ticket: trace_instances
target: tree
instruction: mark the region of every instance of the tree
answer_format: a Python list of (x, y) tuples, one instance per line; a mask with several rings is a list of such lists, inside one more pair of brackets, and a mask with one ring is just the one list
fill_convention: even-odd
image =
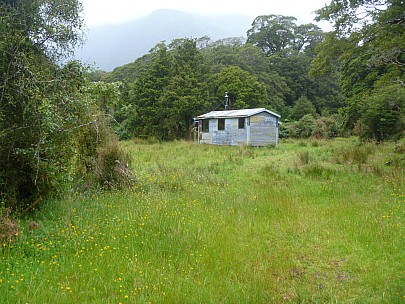
[(254, 108), (268, 105), (269, 99), (264, 84), (258, 81), (257, 78), (251, 75), (247, 72), (236, 66), (230, 66), (221, 70), (216, 81), (216, 88), (217, 96), (222, 100), (223, 93), (228, 92), (233, 95), (235, 99), (230, 106), (233, 109)]
[(173, 74), (164, 92), (159, 101), (160, 114), (162, 123), (161, 126), (161, 139), (169, 140), (188, 137), (193, 121), (193, 117), (197, 116), (199, 112), (203, 111), (206, 107), (204, 106), (207, 101), (204, 95), (204, 82), (203, 63), (201, 54), (196, 45), (196, 40), (192, 39), (176, 39), (168, 46), (172, 49), (173, 55)]
[(161, 42), (154, 47), (150, 52), (150, 60), (146, 68), (139, 73), (135, 81), (130, 84), (126, 103), (124, 109), (130, 109), (130, 112), (123, 112), (125, 119), (125, 128), (133, 135), (141, 137), (155, 136), (158, 137), (161, 127), (161, 110), (158, 105), (160, 99), (163, 94), (164, 90), (169, 83), (172, 73), (172, 55), (169, 51), (165, 43)]
[[(387, 69), (396, 77), (390, 81), (402, 82), (405, 62), (405, 31), (404, 27), (405, 19), (403, 13), (405, 9), (405, 2), (398, 0), (356, 0), (350, 1), (350, 6), (346, 1), (338, 0), (333, 0), (330, 4), (317, 11), (317, 20), (327, 20), (333, 23), (335, 30), (331, 33), (328, 45), (333, 45), (334, 50), (333, 55), (336, 59), (340, 57), (340, 62), (353, 58), (357, 58), (356, 53), (360, 46), (364, 51), (359, 54), (364, 57), (357, 60), (363, 61), (371, 70), (380, 68)], [(331, 51), (323, 46), (318, 51), (318, 57), (324, 56)], [(387, 73), (384, 70), (381, 75)]]
[(297, 51), (302, 51), (311, 57), (315, 57), (315, 50), (316, 46), (320, 44), (325, 38), (325, 34), (317, 25), (311, 24), (303, 24), (296, 27), (294, 32), (294, 36), (293, 49)]
[(314, 116), (316, 115), (316, 110), (312, 102), (307, 98), (305, 96), (301, 96), (294, 105), (292, 109), (291, 116), (293, 119), (298, 120), (302, 118), (304, 116), (308, 114)]
[(274, 15), (264, 15), (256, 17), (247, 33), (247, 43), (252, 44), (257, 46), (268, 56), (272, 55), (285, 49), (291, 47), (291, 45), (294, 40), (294, 31), (296, 18), (290, 16)]
[(317, 112), (334, 113), (342, 106), (343, 102), (336, 74), (320, 77), (309, 74), (312, 61), (315, 55), (315, 49), (325, 38), (324, 32), (317, 26), (313, 24), (307, 24), (297, 25), (295, 17), (289, 17), (278, 15), (270, 15), (266, 16), (260, 16), (256, 18), (248, 32), (248, 38), (247, 43), (252, 44), (262, 50), (268, 58), (267, 63), (262, 65), (261, 70), (266, 69), (266, 73), (257, 74), (258, 78), (266, 84), (269, 97), (273, 100), (271, 104), (285, 117), (288, 113), (288, 107), (293, 107), (300, 97), (304, 96), (313, 102)]
[(247, 33), (247, 43), (258, 46), (268, 57), (279, 52), (283, 52), (287, 53), (291, 51), (306, 52), (309, 54), (313, 55), (313, 50), (324, 38), (324, 34), (320, 28), (313, 24), (296, 25), (296, 17), (277, 15), (264, 15), (256, 17)]
[[(81, 155), (77, 151), (79, 136), (86, 130), (94, 131), (99, 136), (104, 115), (99, 110), (99, 101), (88, 88), (87, 71), (79, 62), (71, 61), (61, 66), (60, 62), (68, 58), (73, 51), (75, 45), (81, 41), (83, 24), (81, 3), (77, 0), (41, 0), (33, 1), (1, 0), (0, 5), (1, 16), (0, 21), (0, 137), (2, 144), (0, 148), (0, 198), (5, 200), (7, 206), (17, 208), (26, 208), (34, 199), (45, 195), (49, 191), (63, 185), (77, 170)], [(99, 144), (98, 137), (91, 137)]]
[(405, 88), (399, 85), (394, 85), (382, 88), (373, 93), (369, 96), (364, 96), (364, 99), (359, 106), (361, 115), (357, 123), (357, 132), (360, 137), (366, 139), (373, 139), (380, 141), (392, 138), (397, 139), (401, 136), (404, 136), (405, 124)]
[(187, 137), (193, 122), (193, 118), (208, 108), (211, 98), (208, 93), (207, 87), (209, 83), (202, 56), (195, 39), (175, 39), (168, 45), (162, 42), (155, 46), (148, 56), (149, 60), (138, 74), (134, 82), (129, 84), (128, 96), (124, 96), (125, 102), (117, 113), (124, 129), (132, 136), (145, 137), (152, 136), (160, 140), (170, 140)]
[[(349, 102), (346, 112), (346, 128), (352, 128), (357, 122), (363, 124), (362, 130), (373, 130), (373, 120), (367, 119), (370, 115), (369, 110), (380, 108), (380, 90), (398, 84), (404, 87), (405, 79), (405, 18), (403, 14), (405, 10), (405, 2), (396, 0), (355, 0), (351, 1), (333, 0), (330, 4), (317, 11), (317, 19), (330, 20), (334, 25), (334, 31), (329, 34), (327, 39), (319, 46), (313, 66), (313, 72), (324, 73), (336, 69), (340, 72), (342, 88)], [(368, 137), (385, 139), (388, 137), (379, 135), (391, 133), (386, 131), (382, 133), (364, 132), (362, 137)], [(397, 113), (395, 120), (399, 120), (401, 111), (395, 111), (391, 114)], [(367, 100), (367, 106), (364, 106), (364, 100)]]

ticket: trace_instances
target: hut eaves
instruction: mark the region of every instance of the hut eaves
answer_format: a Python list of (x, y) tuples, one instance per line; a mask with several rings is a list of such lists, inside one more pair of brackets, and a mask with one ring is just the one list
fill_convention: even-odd
[(280, 115), (268, 110), (264, 108), (257, 108), (255, 109), (231, 110), (221, 111), (212, 111), (208, 113), (201, 115), (196, 118), (200, 119), (225, 118), (246, 117), (249, 117), (257, 114), (262, 112), (266, 112), (279, 118), (281, 117)]

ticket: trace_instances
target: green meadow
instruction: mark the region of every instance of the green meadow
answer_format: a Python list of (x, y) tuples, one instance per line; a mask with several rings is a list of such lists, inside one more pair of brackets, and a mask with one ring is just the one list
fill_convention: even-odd
[[(405, 242), (403, 232), (405, 220), (405, 189), (404, 185), (405, 143), (361, 143), (352, 138), (331, 141), (282, 141), (278, 147), (257, 148), (199, 145), (188, 142), (152, 143), (145, 141), (129, 141), (121, 144), (132, 157), (136, 182), (130, 189), (103, 192), (68, 190), (64, 197), (47, 202), (29, 218), (20, 220), (21, 231), (17, 237), (1, 243), (0, 266), (0, 303), (259, 303), (405, 303)], [(28, 229), (30, 221), (38, 223), (37, 229)]]

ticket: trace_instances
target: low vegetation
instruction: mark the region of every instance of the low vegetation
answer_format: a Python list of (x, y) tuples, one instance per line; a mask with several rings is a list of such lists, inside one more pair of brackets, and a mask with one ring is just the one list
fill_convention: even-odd
[[(285, 140), (277, 147), (259, 148), (198, 145), (187, 142), (156, 143), (138, 140), (123, 143), (122, 147), (131, 158), (133, 176), (131, 189), (98, 193), (70, 190), (63, 200), (49, 200), (37, 214), (28, 219), (14, 220), (4, 211), (1, 226), (0, 299), (3, 303), (288, 303), (401, 303), (405, 297), (403, 263), (405, 256), (403, 234), (405, 193), (404, 184), (404, 142), (379, 144), (364, 144), (354, 139), (338, 139), (334, 141), (315, 140), (303, 141)], [(7, 232), (7, 225), (14, 230)]]

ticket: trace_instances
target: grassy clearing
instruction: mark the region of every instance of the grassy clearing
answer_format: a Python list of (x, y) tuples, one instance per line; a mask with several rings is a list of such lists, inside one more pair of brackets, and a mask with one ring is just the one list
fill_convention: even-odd
[[(41, 227), (31, 232), (24, 228), (18, 241), (2, 243), (0, 271), (0, 303), (285, 303), (404, 303), (404, 268), (405, 252), (403, 234), (405, 214), (404, 159), (400, 148), (390, 145), (359, 144), (350, 139), (330, 142), (283, 142), (278, 148), (263, 148), (200, 146), (184, 142), (156, 144), (127, 142), (123, 145), (132, 155), (138, 182), (131, 191), (90, 195), (70, 193), (65, 201), (50, 202), (34, 219)], [(20, 222), (26, 228), (29, 220)]]

